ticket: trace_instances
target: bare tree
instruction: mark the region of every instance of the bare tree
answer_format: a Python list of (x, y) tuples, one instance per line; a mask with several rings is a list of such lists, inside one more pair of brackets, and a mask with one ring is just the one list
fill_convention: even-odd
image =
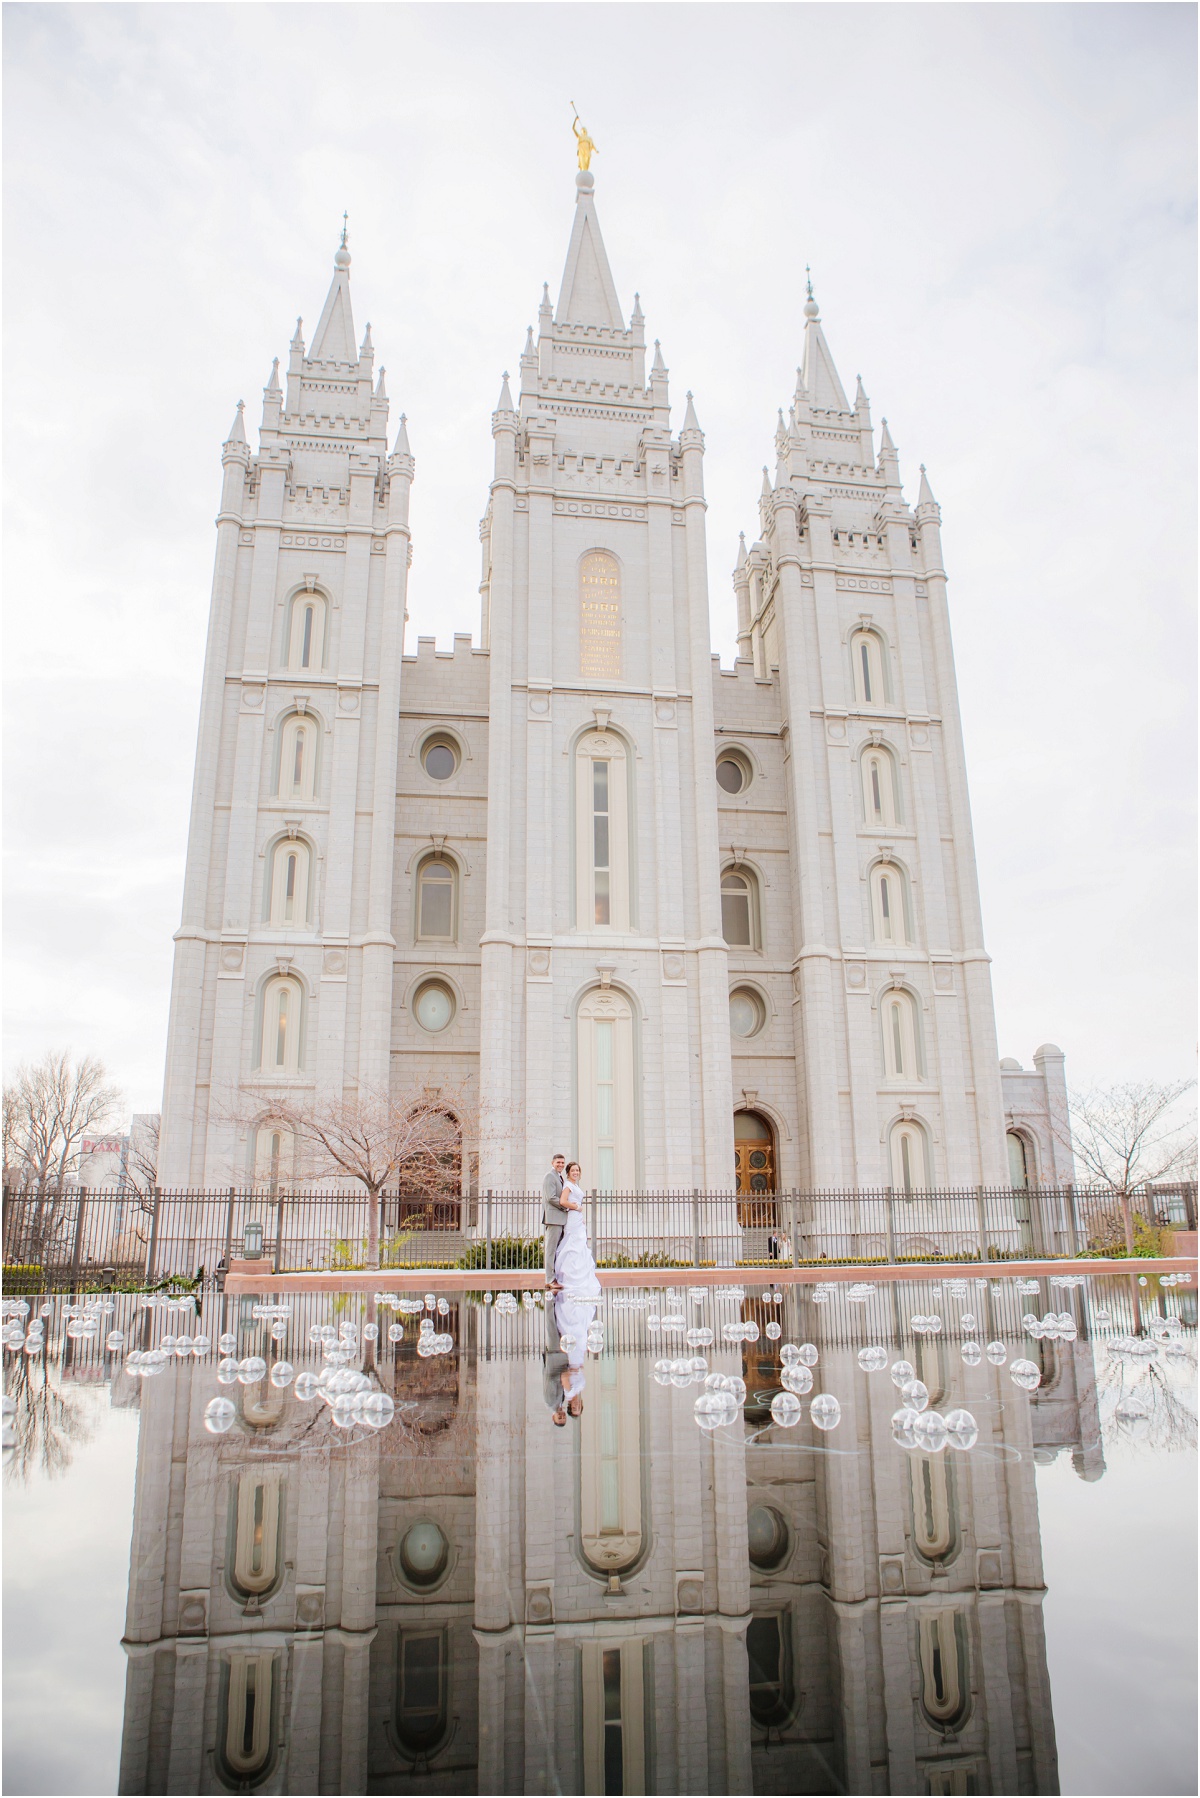
[(83, 1138), (87, 1133), (103, 1129), (123, 1102), (119, 1088), (109, 1081), (102, 1061), (88, 1054), (76, 1061), (68, 1051), (48, 1051), (39, 1062), (21, 1066), (12, 1085), (5, 1090), (4, 1119), (6, 1159), (10, 1153), (23, 1185), (33, 1190), (37, 1200), (31, 1224), (34, 1249), (39, 1258), (58, 1226), (67, 1178), (77, 1171)]
[(1127, 1254), (1134, 1250), (1133, 1198), (1155, 1184), (1171, 1180), (1195, 1180), (1197, 1140), (1194, 1106), (1183, 1107), (1181, 1102), (1195, 1087), (1193, 1079), (1168, 1083), (1144, 1082), (1125, 1083), (1070, 1094), (1070, 1127), (1060, 1135), (1089, 1180), (1107, 1189), (1119, 1203)]
[(464, 1103), (441, 1088), (421, 1088), (398, 1093), (377, 1089), (362, 1089), (351, 1097), (279, 1096), (256, 1108), (253, 1121), (259, 1129), (275, 1127), (290, 1134), (296, 1146), (298, 1167), (306, 1180), (350, 1180), (363, 1187), (369, 1200), (367, 1254), (369, 1267), (379, 1266), (381, 1195), (390, 1186), (431, 1199), (457, 1197), (461, 1190), (461, 1154), (464, 1131)]
[(131, 1123), (125, 1167), (125, 1176), (128, 1183), (138, 1194), (149, 1195), (157, 1184), (157, 1164), (159, 1156), (161, 1119), (158, 1114), (134, 1114)]

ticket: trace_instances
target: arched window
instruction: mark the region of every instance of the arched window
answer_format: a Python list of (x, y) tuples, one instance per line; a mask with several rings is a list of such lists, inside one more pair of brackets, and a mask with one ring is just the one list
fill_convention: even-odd
[(636, 1114), (635, 1109), (633, 1015), (628, 999), (613, 989), (595, 989), (584, 997), (578, 1012), (578, 1094), (579, 1150), (584, 1186), (602, 1192), (629, 1192), (636, 1188)]
[(266, 1182), (274, 1189), (281, 1181), (288, 1182), (294, 1175), (295, 1144), (292, 1132), (278, 1125), (268, 1124), (259, 1127), (255, 1139), (254, 1179), (256, 1184)]
[(864, 629), (855, 632), (851, 639), (851, 650), (855, 696), (859, 706), (876, 707), (885, 704), (888, 697), (883, 647), (880, 639), (874, 631)]
[(294, 1074), (302, 1067), (303, 994), (299, 982), (290, 975), (271, 979), (263, 994), (262, 1025), (259, 1064), (265, 1073)]
[(435, 855), (420, 862), (417, 878), (417, 941), (453, 942), (456, 935), (456, 868), (447, 858)]
[(750, 1714), (754, 1723), (764, 1728), (786, 1725), (794, 1708), (791, 1662), (790, 1615), (786, 1612), (751, 1617), (746, 1636), (748, 1665)]
[(636, 1358), (607, 1355), (600, 1357), (598, 1391), (589, 1389), (581, 1421), (580, 1454), (580, 1496), (581, 1548), (588, 1565), (605, 1576), (633, 1567), (643, 1549), (641, 1403), (639, 1364)]
[(226, 1782), (236, 1790), (251, 1789), (262, 1782), (269, 1772), (274, 1750), (276, 1699), (276, 1654), (266, 1651), (247, 1653), (239, 1650), (230, 1653), (224, 1680), (224, 1729), (221, 1735), (219, 1756)]
[(943, 1456), (919, 1454), (910, 1458), (909, 1465), (914, 1547), (923, 1560), (932, 1563), (945, 1562), (951, 1555), (956, 1545), (955, 1510), (951, 1486), (953, 1471)]
[(921, 1674), (921, 1706), (929, 1723), (940, 1732), (955, 1729), (965, 1720), (970, 1690), (966, 1677), (964, 1637), (955, 1610), (939, 1608), (921, 1611), (918, 1620), (919, 1655)]
[(236, 1490), (234, 1529), (234, 1548), (231, 1583), (239, 1597), (261, 1601), (276, 1588), (282, 1572), (280, 1549), (281, 1520), (280, 1483), (277, 1477), (245, 1472), (240, 1478)]
[(915, 1121), (905, 1120), (893, 1126), (890, 1142), (892, 1186), (905, 1194), (926, 1191), (929, 1185), (928, 1164), (924, 1131)]
[(293, 714), (284, 722), (280, 739), (280, 756), (277, 785), (277, 796), (284, 799), (309, 800), (315, 796), (319, 737), (316, 719), (305, 715)]
[(272, 851), (269, 877), (267, 921), (274, 926), (284, 928), (306, 928), (309, 923), (310, 876), (312, 863), (308, 845), (300, 839), (286, 838), (277, 843)]
[(325, 658), (326, 607), (324, 598), (318, 594), (306, 592), (296, 596), (292, 603), (287, 662), (290, 670), (298, 672), (318, 669), (323, 666)]
[(881, 746), (873, 745), (863, 750), (860, 762), (862, 785), (864, 816), (868, 826), (893, 826), (899, 822), (895, 765), (890, 751)]
[(1030, 1185), (1030, 1154), (1025, 1140), (1019, 1132), (1008, 1131), (1006, 1137), (1011, 1187), (1015, 1190), (1026, 1190)]
[(447, 1727), (448, 1660), (446, 1629), (401, 1631), (398, 1658), (397, 1733), (401, 1745), (410, 1755), (427, 1755), (440, 1744)]
[(601, 929), (628, 930), (630, 923), (628, 761), (623, 741), (613, 733), (592, 733), (581, 739), (576, 757), (577, 928), (586, 931)]
[(580, 669), (582, 679), (605, 681), (622, 679), (622, 635), (620, 570), (615, 555), (598, 549), (584, 556), (580, 565)]
[(876, 944), (888, 946), (903, 946), (909, 943), (911, 935), (908, 922), (909, 905), (905, 877), (899, 866), (893, 863), (879, 863), (871, 870), (870, 881), (873, 938)]
[(919, 1035), (915, 1008), (911, 995), (900, 989), (887, 989), (881, 1000), (881, 1016), (886, 1079), (907, 1084), (922, 1078)]
[(721, 875), (722, 930), (728, 946), (755, 950), (761, 947), (761, 938), (757, 882), (753, 873), (745, 867), (727, 868)]

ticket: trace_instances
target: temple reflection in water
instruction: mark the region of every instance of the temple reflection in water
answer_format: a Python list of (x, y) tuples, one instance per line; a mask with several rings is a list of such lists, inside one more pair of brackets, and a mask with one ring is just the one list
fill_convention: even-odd
[[(1045, 1645), (1034, 1463), (1062, 1450), (1085, 1480), (1103, 1473), (1091, 1343), (1040, 1343), (1044, 1384), (1030, 1399), (999, 1367), (963, 1367), (955, 1334), (922, 1340), (901, 1326), (895, 1292), (885, 1287), (859, 1312), (788, 1293), (781, 1310), (785, 1338), (819, 1344), (818, 1388), (839, 1397), (843, 1420), (834, 1432), (772, 1426), (767, 1403), (780, 1382), (776, 1343), (710, 1350), (709, 1365), (747, 1378), (746, 1422), (705, 1434), (692, 1418), (696, 1390), (656, 1384), (650, 1347), (643, 1314), (608, 1306), (608, 1349), (588, 1361), (583, 1417), (552, 1427), (554, 1375), (540, 1311), (502, 1318), (468, 1298), (453, 1306), (454, 1355), (419, 1361), (411, 1339), (382, 1349), (377, 1372), (384, 1388), (417, 1404), (381, 1433), (338, 1432), (326, 1407), (270, 1386), (234, 1386), (238, 1424), (224, 1437), (207, 1434), (202, 1410), (217, 1388), (210, 1368), (181, 1364), (136, 1388), (141, 1420), (126, 1636), (128, 1667), (120, 1788), (123, 1793), (238, 1791), (1052, 1793), (1059, 1788)], [(887, 1375), (861, 1372), (855, 1350), (873, 1340), (914, 1361), (937, 1409), (969, 1404), (981, 1427), (970, 1453), (907, 1454), (890, 1435), (897, 1393)], [(357, 1301), (297, 1300), (291, 1351), (299, 1368), (310, 1321), (368, 1312)], [(271, 1348), (248, 1300), (230, 1300), (206, 1328), (239, 1327), (240, 1353)], [(991, 1314), (991, 1332), (1019, 1341), (1019, 1326)], [(762, 1315), (735, 1297), (723, 1315)]]

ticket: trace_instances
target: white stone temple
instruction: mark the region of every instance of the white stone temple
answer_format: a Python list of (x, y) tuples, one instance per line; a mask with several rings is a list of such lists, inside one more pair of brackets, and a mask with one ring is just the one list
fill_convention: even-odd
[(287, 1163), (289, 1148), (245, 1123), (258, 1094), (442, 1090), (464, 1103), (463, 1188), (536, 1188), (554, 1150), (577, 1154), (597, 1191), (1048, 1186), (1070, 1178), (1062, 1052), (1039, 1048), (1033, 1072), (999, 1060), (973, 844), (937, 506), (923, 470), (911, 505), (885, 420), (877, 433), (862, 384), (847, 398), (812, 293), (796, 306), (800, 367), (734, 574), (740, 656), (729, 671), (711, 654), (702, 433), (691, 394), (673, 426), (667, 366), (637, 298), (625, 314), (599, 229), (592, 174), (582, 169), (558, 302), (547, 291), (491, 418), (496, 468), (483, 520), (480, 634), (405, 652), (414, 460), (403, 415), (389, 445), (389, 405), (368, 327), (358, 342), (345, 243), (309, 346), (298, 322), (285, 372), (272, 368), (255, 451), (239, 407), (226, 445), (183, 907), (176, 943), (159, 1175), (164, 1187), (240, 1184)]

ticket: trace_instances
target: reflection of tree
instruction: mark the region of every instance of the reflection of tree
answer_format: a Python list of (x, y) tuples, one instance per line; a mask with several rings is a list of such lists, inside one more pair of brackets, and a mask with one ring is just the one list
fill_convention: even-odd
[[(1120, 1346), (1120, 1338), (1097, 1356), (1097, 1392), (1103, 1433), (1107, 1447), (1125, 1446), (1171, 1452), (1195, 1452), (1198, 1438), (1195, 1386), (1196, 1362), (1192, 1347), (1167, 1357), (1164, 1344), (1155, 1345), (1154, 1354), (1132, 1353)], [(1144, 1339), (1137, 1339), (1140, 1349), (1149, 1346)]]
[(4, 1471), (5, 1481), (27, 1483), (36, 1471), (52, 1479), (66, 1472), (72, 1462), (75, 1446), (91, 1439), (95, 1432), (95, 1423), (85, 1394), (65, 1389), (44, 1356), (13, 1356), (5, 1389), (16, 1405), (15, 1415), (10, 1419), (15, 1435), (15, 1446), (5, 1454)]

